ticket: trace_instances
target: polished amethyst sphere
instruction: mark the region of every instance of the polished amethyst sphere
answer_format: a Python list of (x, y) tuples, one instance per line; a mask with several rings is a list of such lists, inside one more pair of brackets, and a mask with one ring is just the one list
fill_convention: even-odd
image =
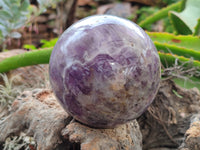
[(136, 24), (128, 20), (113, 16), (105, 15), (90, 16), (74, 24), (65, 31), (59, 39), (54, 48), (50, 60), (50, 68), (49, 66), (50, 80), (53, 91), (61, 104), (66, 111), (77, 120), (92, 127), (103, 128), (111, 128), (117, 125), (122, 124), (137, 118), (143, 113), (152, 102), (158, 90), (160, 79), (160, 63), (159, 56), (155, 47), (148, 35)]

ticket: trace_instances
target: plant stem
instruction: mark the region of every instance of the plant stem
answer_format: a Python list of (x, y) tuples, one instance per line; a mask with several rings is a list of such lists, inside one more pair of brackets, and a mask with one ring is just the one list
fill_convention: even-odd
[(37, 50), (28, 52), (7, 58), (0, 62), (0, 73), (7, 72), (13, 69), (15, 69), (21, 67), (33, 65), (40, 64), (48, 64), (49, 62), (50, 56), (53, 48), (49, 48), (47, 49), (41, 50)]

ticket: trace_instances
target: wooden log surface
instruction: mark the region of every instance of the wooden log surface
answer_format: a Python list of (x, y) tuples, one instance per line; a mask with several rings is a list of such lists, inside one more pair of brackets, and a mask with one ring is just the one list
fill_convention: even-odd
[[(181, 88), (174, 83), (170, 80), (166, 80), (161, 82), (159, 90), (157, 95), (154, 101), (145, 113), (141, 117), (137, 119), (140, 126), (140, 129), (142, 133), (143, 139), (143, 150), (176, 150), (181, 148), (184, 142), (186, 144), (185, 148), (191, 147), (188, 149), (180, 149), (183, 150), (200, 150), (199, 145), (195, 148), (191, 146), (191, 143), (200, 143), (200, 134), (197, 134), (197, 138), (193, 138), (194, 134), (200, 132), (200, 129), (195, 125), (199, 124), (196, 122), (194, 126), (191, 124), (194, 115), (200, 115), (200, 95), (199, 90), (195, 88), (189, 90)], [(188, 140), (188, 136), (189, 132), (191, 136)], [(193, 141), (189, 142), (189, 139)]]
[[(64, 110), (59, 104), (55, 98), (51, 90), (40, 89), (36, 89), (32, 91), (27, 91), (23, 93), (13, 102), (11, 111), (9, 115), (5, 117), (0, 119), (0, 142), (4, 142), (9, 135), (19, 135), (21, 131), (25, 133), (30, 136), (33, 136), (37, 144), (37, 150), (52, 150), (56, 149), (63, 150), (61, 149), (69, 150), (73, 149), (90, 150), (94, 149), (97, 150), (106, 149), (117, 150), (121, 149), (128, 150), (141, 150), (142, 142), (142, 138), (137, 121), (135, 120), (132, 122), (125, 124), (113, 129), (96, 129), (88, 127), (73, 120)], [(62, 146), (63, 143), (67, 143), (67, 145), (65, 144)]]

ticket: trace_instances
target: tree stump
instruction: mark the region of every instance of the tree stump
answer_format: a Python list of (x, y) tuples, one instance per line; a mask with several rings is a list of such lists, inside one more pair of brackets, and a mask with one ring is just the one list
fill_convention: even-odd
[(7, 117), (1, 118), (0, 123), (0, 142), (4, 142), (6, 138), (12, 135), (19, 135), (21, 131), (25, 133), (30, 136), (33, 136), (37, 144), (37, 150), (52, 150), (57, 149), (62, 150), (72, 150), (70, 149), (79, 150), (93, 150), (91, 149), (99, 150), (103, 149), (116, 150), (142, 150), (142, 138), (139, 126), (136, 120), (126, 124), (118, 126), (117, 128), (111, 129), (97, 129), (88, 127), (72, 119), (64, 110), (59, 104), (53, 94), (51, 90), (40, 89), (40, 90), (37, 89), (32, 91), (27, 91), (23, 93), (14, 101), (12, 105), (12, 109), (10, 113)]

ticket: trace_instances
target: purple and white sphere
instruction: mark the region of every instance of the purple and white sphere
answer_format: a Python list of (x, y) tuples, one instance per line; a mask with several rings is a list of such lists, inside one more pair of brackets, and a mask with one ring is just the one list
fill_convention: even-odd
[(52, 88), (57, 98), (63, 107), (69, 114), (82, 123), (92, 127), (103, 128), (111, 128), (135, 119), (143, 113), (152, 102), (158, 90), (160, 79), (160, 61), (159, 56), (155, 47), (148, 35), (136, 24), (128, 20), (113, 16), (105, 15), (98, 15), (94, 16), (88, 17), (74, 24), (65, 31), (59, 39), (54, 48), (50, 60), (50, 64), (49, 71)]

